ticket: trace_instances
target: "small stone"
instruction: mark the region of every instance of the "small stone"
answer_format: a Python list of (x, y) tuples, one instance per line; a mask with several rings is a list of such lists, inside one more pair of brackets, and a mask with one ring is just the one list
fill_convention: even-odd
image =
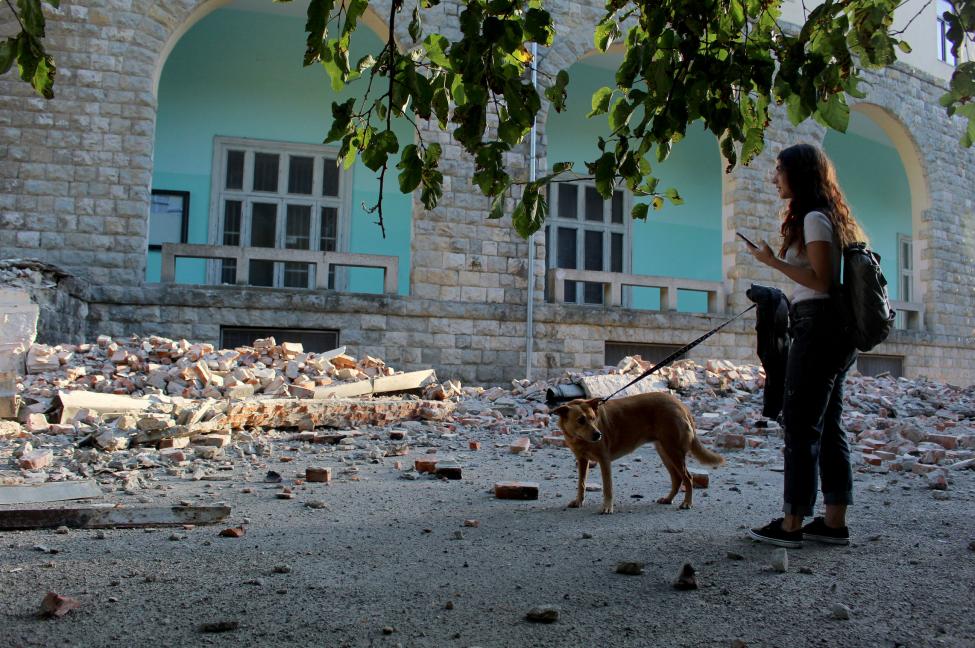
[(592, 539), (593, 535), (592, 534), (587, 532), (583, 532), (581, 535), (582, 540), (583, 539)]
[(97, 530), (94, 536), (95, 539), (105, 539), (106, 535), (104, 531), (102, 530)]
[(727, 556), (728, 559), (737, 561), (744, 560), (744, 556), (738, 553), (734, 552), (727, 552), (726, 556)]
[(462, 540), (464, 539), (464, 535), (462, 531), (456, 530), (458, 531), (454, 531), (453, 535), (453, 539), (458, 540)]
[(950, 499), (949, 493), (945, 491), (941, 490), (933, 490), (932, 495), (933, 499), (940, 501), (945, 501)]
[(382, 628), (382, 630), (383, 634), (387, 635), (391, 635), (395, 632), (394, 628), (390, 626), (386, 626)]
[(59, 526), (55, 531), (55, 533), (60, 534), (68, 534), (70, 529), (66, 526)]
[(244, 536), (245, 532), (244, 527), (235, 527), (231, 528), (227, 528), (223, 530), (218, 534), (220, 537), (235, 538), (239, 538)]
[(183, 539), (183, 536), (180, 535), (176, 533), (174, 533), (170, 535), (168, 539), (171, 541), (179, 541)]
[(645, 562), (635, 561), (623, 561), (616, 564), (615, 572), (619, 574), (630, 575), (643, 575)]
[(731, 648), (747, 648), (747, 643), (740, 639), (734, 639), (731, 644)]
[(251, 579), (244, 582), (244, 584), (262, 587), (265, 585), (263, 579), (255, 578), (256, 579)]
[(59, 595), (53, 592), (48, 592), (42, 601), (40, 608), (40, 615), (46, 617), (62, 617), (73, 609), (77, 609), (81, 607), (80, 602), (75, 599), (68, 597)]
[(289, 500), (294, 498), (294, 493), (289, 490), (286, 490), (276, 493), (276, 499)]
[(451, 601), (447, 601), (444, 607), (445, 607), (446, 610), (453, 610), (455, 606), (453, 602)]
[(287, 574), (292, 572), (291, 566), (284, 564), (280, 564), (282, 565), (277, 565), (273, 567), (273, 573), (283, 574)]
[(787, 571), (789, 566), (788, 553), (785, 548), (778, 548), (773, 551), (771, 559), (771, 564), (774, 570), (778, 572), (783, 573)]
[(544, 605), (535, 607), (528, 611), (525, 618), (529, 621), (543, 623), (553, 623), (559, 620), (560, 614), (560, 607), (551, 605)]
[(673, 584), (674, 588), (682, 591), (699, 589), (696, 580), (696, 571), (690, 563), (684, 563), (681, 568)]
[(305, 506), (309, 508), (316, 509), (323, 509), (328, 507), (325, 501), (319, 500), (310, 500), (305, 502)]
[(479, 527), (479, 520), (475, 519), (465, 519), (463, 525), (463, 526), (468, 527), (476, 528)]
[(833, 603), (831, 607), (831, 614), (832, 618), (840, 620), (849, 620), (851, 617), (851, 609), (847, 606), (841, 603)]
[(808, 567), (800, 567), (798, 571), (799, 571), (800, 574), (808, 575), (812, 575), (814, 573), (812, 569)]
[(238, 629), (240, 625), (238, 621), (219, 621), (217, 622), (201, 624), (198, 630), (202, 633), (216, 633), (232, 631)]
[(269, 470), (266, 474), (264, 481), (267, 483), (280, 483), (282, 480), (282, 476), (277, 471)]

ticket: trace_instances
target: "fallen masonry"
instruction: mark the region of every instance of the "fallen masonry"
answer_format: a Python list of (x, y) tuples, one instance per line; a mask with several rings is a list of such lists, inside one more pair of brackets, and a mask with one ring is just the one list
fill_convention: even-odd
[[(636, 355), (602, 371), (570, 372), (547, 382), (516, 380), (509, 386), (471, 387), (449, 380), (440, 383), (432, 370), (399, 373), (378, 357), (353, 358), (342, 347), (326, 353), (306, 353), (300, 345), (267, 338), (233, 350), (160, 337), (115, 339), (103, 335), (93, 344), (47, 346), (34, 343), (27, 354), (27, 373), (17, 375), (18, 421), (0, 421), (0, 488), (91, 479), (106, 490), (138, 495), (162, 479), (220, 480), (239, 479), (253, 469), (265, 473), (271, 461), (302, 463), (278, 479), (287, 487), (294, 482), (358, 481), (368, 464), (391, 464), (407, 478), (469, 480), (465, 466), (478, 451), (502, 452), (513, 462), (525, 461), (544, 448), (561, 452), (562, 436), (550, 414), (546, 398), (606, 395), (651, 366)], [(975, 467), (975, 390), (931, 381), (853, 375), (848, 379), (845, 416), (857, 471), (900, 476), (941, 494), (951, 490), (954, 477)], [(760, 417), (765, 376), (761, 367), (713, 359), (702, 364), (684, 359), (655, 373), (634, 391), (672, 390), (692, 409), (703, 442), (751, 463), (781, 466), (781, 427)], [(491, 490), (499, 498), (537, 498), (540, 486), (534, 481), (496, 484)], [(711, 475), (695, 470), (695, 487), (706, 488)], [(19, 494), (10, 493), (5, 501), (16, 502)]]

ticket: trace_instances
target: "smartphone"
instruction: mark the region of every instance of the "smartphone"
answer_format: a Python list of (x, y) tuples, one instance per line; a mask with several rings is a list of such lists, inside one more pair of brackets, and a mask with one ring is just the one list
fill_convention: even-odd
[(736, 235), (740, 238), (748, 245), (753, 248), (757, 248), (759, 247), (741, 233), (736, 231)]

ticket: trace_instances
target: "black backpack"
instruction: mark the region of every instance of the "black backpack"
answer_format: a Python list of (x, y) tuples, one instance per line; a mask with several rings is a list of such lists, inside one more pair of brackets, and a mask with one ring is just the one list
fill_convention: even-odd
[(864, 352), (869, 351), (886, 339), (893, 327), (896, 313), (892, 307), (887, 292), (887, 281), (881, 270), (879, 255), (866, 247), (865, 243), (860, 242), (847, 245), (843, 251), (842, 284), (840, 288), (840, 297), (846, 317), (848, 333), (856, 348)]

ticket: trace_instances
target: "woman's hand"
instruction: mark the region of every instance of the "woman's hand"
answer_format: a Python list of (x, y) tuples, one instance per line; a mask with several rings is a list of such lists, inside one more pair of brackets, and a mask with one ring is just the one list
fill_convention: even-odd
[(765, 265), (772, 266), (776, 258), (774, 253), (766, 241), (760, 241), (757, 247), (749, 247), (749, 251), (753, 256), (756, 259)]

